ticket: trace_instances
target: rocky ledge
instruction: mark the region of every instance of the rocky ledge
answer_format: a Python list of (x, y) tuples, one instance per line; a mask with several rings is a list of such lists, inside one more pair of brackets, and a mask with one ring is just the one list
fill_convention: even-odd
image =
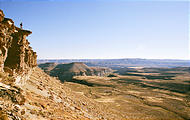
[(26, 73), (32, 68), (36, 66), (37, 66), (37, 56), (36, 54), (29, 45), (31, 43), (25, 38), (33, 32), (26, 30), (24, 30), (15, 26), (13, 20), (3, 17), (5, 16), (2, 10), (0, 10), (0, 72), (6, 72), (10, 74), (8, 75), (21, 74)]

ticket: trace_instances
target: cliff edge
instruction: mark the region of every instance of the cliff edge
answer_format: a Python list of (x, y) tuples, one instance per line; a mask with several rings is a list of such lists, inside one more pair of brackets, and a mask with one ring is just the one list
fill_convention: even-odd
[(25, 38), (33, 32), (26, 30), (24, 30), (15, 26), (13, 20), (4, 17), (4, 14), (2, 10), (0, 10), (0, 72), (4, 72), (4, 71), (9, 73), (9, 75), (20, 74), (26, 73), (30, 70), (29, 69), (34, 67), (37, 66), (37, 57), (36, 52), (34, 52), (30, 46), (30, 42)]

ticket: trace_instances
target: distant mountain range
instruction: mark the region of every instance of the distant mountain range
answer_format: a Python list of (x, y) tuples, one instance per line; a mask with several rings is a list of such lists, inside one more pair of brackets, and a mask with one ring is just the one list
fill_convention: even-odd
[(190, 67), (190, 60), (186, 60), (170, 59), (149, 59), (132, 58), (128, 58), (124, 59), (39, 59), (37, 64), (50, 62), (55, 63), (64, 63), (79, 62), (83, 62), (87, 65), (91, 67), (98, 67), (96, 66), (103, 67), (108, 67), (114, 69), (118, 69), (128, 67), (170, 67), (168, 68), (177, 67)]

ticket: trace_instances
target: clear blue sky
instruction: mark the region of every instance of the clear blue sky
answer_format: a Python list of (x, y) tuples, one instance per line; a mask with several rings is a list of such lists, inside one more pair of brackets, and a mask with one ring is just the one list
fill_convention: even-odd
[(43, 0), (39, 1), (35, 0), (28, 2), (24, 0), (0, 0), (0, 9), (2, 9), (7, 17), (12, 19), (15, 21), (15, 25), (19, 26), (20, 22), (23, 22), (24, 29), (30, 29), (33, 33), (28, 38), (34, 50), (37, 51), (38, 58), (106, 58), (141, 58), (186, 59), (190, 59), (190, 52), (188, 35), (189, 23), (188, 25), (189, 19), (188, 17), (189, 11), (188, 1), (157, 1), (149, 0), (145, 1), (141, 0), (136, 1), (134, 0), (64, 0), (53, 0), (47, 1)]

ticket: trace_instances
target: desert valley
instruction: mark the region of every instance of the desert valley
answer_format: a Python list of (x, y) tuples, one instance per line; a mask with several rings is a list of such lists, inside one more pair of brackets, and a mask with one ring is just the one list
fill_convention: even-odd
[(2, 10), (0, 10), (0, 120), (190, 120), (190, 60), (166, 59), (142, 59), (138, 58), (114, 59), (37, 59), (38, 53), (33, 50), (28, 39), (27, 38), (32, 32), (21, 27), (17, 27), (12, 19), (6, 18)]
[[(64, 86), (66, 86), (78, 94), (86, 97), (98, 103), (106, 106), (113, 111), (112, 115), (117, 115), (115, 116), (120, 117), (116, 119), (150, 119), (160, 120), (164, 119), (168, 120), (173, 119), (189, 119), (190, 104), (190, 100), (189, 96), (190, 92), (190, 73), (190, 67), (176, 67), (172, 68), (164, 67), (166, 68), (142, 67), (124, 67), (111, 70), (110, 68), (105, 69), (101, 70), (101, 74), (94, 74), (94, 69), (91, 70), (88, 66), (83, 63), (79, 62), (60, 64), (57, 60), (57, 63), (42, 63), (38, 66), (43, 69), (46, 73), (61, 80)], [(97, 69), (102, 67), (96, 66)], [(98, 69), (95, 73), (99, 73)], [(114, 62), (113, 63), (109, 66), (113, 66)], [(67, 76), (72, 76), (72, 80), (71, 78)], [(91, 65), (94, 63), (92, 61)]]

